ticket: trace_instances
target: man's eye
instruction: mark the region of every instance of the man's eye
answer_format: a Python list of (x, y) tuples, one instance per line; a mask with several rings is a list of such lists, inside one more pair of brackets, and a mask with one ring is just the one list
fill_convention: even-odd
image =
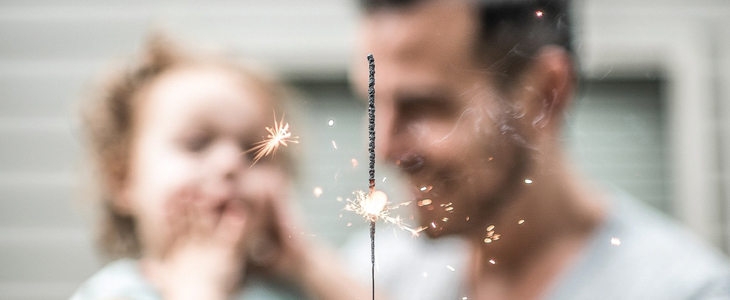
[(402, 107), (401, 112), (403, 116), (409, 119), (417, 119), (427, 117), (432, 117), (444, 114), (443, 108), (439, 106), (432, 103), (419, 103), (417, 104), (413, 104)]
[(400, 115), (405, 119), (412, 120), (419, 120), (423, 119), (436, 120), (449, 118), (453, 116), (455, 107), (454, 106), (454, 101), (451, 101), (446, 98), (433, 96), (435, 97), (419, 97), (405, 98), (398, 107)]
[(183, 141), (183, 147), (188, 151), (196, 153), (205, 150), (210, 143), (212, 139), (209, 135), (199, 135), (193, 136), (188, 138)]

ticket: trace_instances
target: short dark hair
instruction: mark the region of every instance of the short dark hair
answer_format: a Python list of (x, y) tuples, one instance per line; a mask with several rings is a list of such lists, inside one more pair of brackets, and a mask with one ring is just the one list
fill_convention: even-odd
[[(570, 0), (470, 0), (478, 11), (479, 26), (478, 39), (476, 43), (476, 55), (483, 58), (487, 68), (491, 73), (496, 74), (499, 81), (506, 86), (523, 71), (530, 61), (541, 48), (548, 45), (556, 45), (565, 49), (569, 54), (573, 55), (572, 36), (572, 25), (570, 17)], [(361, 0), (361, 4), (368, 14), (383, 9), (408, 7), (433, 0)]]

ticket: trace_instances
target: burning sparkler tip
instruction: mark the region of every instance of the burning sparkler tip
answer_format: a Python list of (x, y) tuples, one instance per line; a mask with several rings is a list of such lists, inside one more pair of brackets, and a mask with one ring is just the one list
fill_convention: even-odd
[(395, 225), (397, 227), (409, 232), (414, 236), (419, 236), (420, 232), (426, 229), (425, 227), (415, 229), (406, 224), (403, 219), (399, 215), (393, 216), (389, 213), (393, 210), (403, 206), (409, 205), (412, 202), (406, 202), (393, 206), (389, 206), (387, 194), (379, 190), (375, 190), (370, 193), (360, 190), (353, 192), (355, 195), (355, 199), (347, 199), (348, 203), (345, 207), (345, 210), (351, 211), (361, 216), (366, 220), (370, 222), (374, 222), (381, 220), (386, 223)]

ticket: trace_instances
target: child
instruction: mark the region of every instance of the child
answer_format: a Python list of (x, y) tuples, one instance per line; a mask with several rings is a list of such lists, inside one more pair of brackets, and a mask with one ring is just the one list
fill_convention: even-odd
[[(283, 283), (290, 288), (279, 289), (278, 293), (292, 289), (287, 298), (302, 299), (299, 291), (317, 299), (331, 300), (369, 298), (368, 290), (343, 276), (329, 252), (307, 243), (294, 230), (282, 204), (287, 195), (291, 165), (284, 150), (255, 162), (256, 152), (249, 151), (267, 135), (265, 128), (274, 125), (274, 112), (281, 114), (279, 89), (233, 63), (217, 57), (185, 54), (176, 50), (162, 38), (156, 37), (150, 41), (137, 64), (112, 78), (86, 110), (84, 123), (103, 184), (101, 246), (108, 256), (121, 259), (106, 266), (80, 287), (71, 300), (118, 299), (229, 299), (252, 275)], [(260, 288), (261, 284), (247, 284), (243, 297), (250, 300), (252, 295), (265, 299), (280, 297)]]
[[(161, 37), (153, 37), (137, 64), (113, 77), (85, 109), (84, 124), (104, 192), (101, 198), (103, 211), (100, 243), (105, 253), (112, 258), (123, 258), (108, 265), (84, 284), (71, 299), (224, 299), (231, 296), (245, 277), (245, 270), (252, 253), (281, 253), (275, 234), (262, 230), (267, 227), (263, 218), (284, 196), (288, 185), (287, 160), (280, 150), (273, 159), (265, 158), (253, 164), (254, 153), (249, 150), (266, 135), (265, 126), (272, 126), (280, 95), (274, 86), (240, 67), (224, 59), (180, 53)], [(272, 259), (270, 255), (259, 255), (263, 260)], [(268, 261), (259, 261), (265, 267)]]

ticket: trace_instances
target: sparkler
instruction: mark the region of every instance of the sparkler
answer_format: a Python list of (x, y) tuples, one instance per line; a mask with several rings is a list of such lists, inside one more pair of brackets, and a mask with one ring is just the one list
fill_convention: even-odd
[(274, 114), (274, 126), (265, 128), (269, 133), (265, 139), (255, 144), (254, 147), (246, 151), (247, 152), (255, 151), (254, 161), (252, 166), (262, 158), (276, 152), (280, 146), (288, 146), (288, 143), (298, 143), (297, 137), (293, 137), (289, 129), (289, 123), (285, 123), (283, 114), (280, 121), (277, 121), (275, 111)]
[[(369, 54), (367, 57), (369, 66), (368, 98), (369, 128), (369, 187), (370, 195), (374, 196), (375, 186), (375, 102), (375, 64), (373, 55)], [(372, 292), (372, 299), (375, 300), (375, 223), (376, 219), (371, 218), (370, 223), (371, 255)], [(384, 199), (386, 200), (381, 207), (370, 207), (373, 208), (379, 208), (383, 210), (387, 202), (387, 198)], [(367, 197), (373, 201), (375, 197)]]
[[(388, 200), (387, 196), (384, 192), (375, 190), (375, 91), (374, 87), (375, 81), (374, 77), (375, 73), (374, 57), (370, 53), (367, 57), (369, 65), (369, 85), (368, 89), (369, 99), (368, 103), (369, 125), (368, 129), (369, 135), (369, 193), (359, 190), (354, 192), (355, 199), (347, 199), (348, 203), (345, 209), (360, 215), (370, 222), (371, 258), (372, 299), (375, 300), (375, 224), (377, 220), (392, 224), (411, 233), (416, 237), (422, 231), (426, 229), (426, 227), (414, 229), (404, 223), (400, 216), (394, 217), (390, 216), (390, 211), (397, 208), (411, 204), (413, 202), (406, 202), (390, 207), (388, 205)], [(352, 158), (353, 168), (357, 165), (357, 161)]]

